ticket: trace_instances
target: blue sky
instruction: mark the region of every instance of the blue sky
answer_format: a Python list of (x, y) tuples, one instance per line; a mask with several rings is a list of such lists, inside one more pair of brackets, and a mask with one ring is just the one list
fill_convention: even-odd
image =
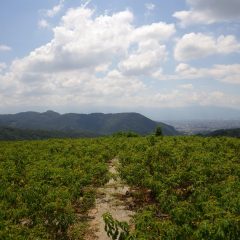
[(2, 0), (0, 6), (0, 109), (1, 113), (34, 110), (43, 111), (49, 109), (65, 112), (73, 111), (78, 112), (87, 112), (100, 111), (104, 112), (131, 111), (138, 111), (142, 109), (152, 109), (155, 113), (158, 109), (195, 106), (210, 106), (240, 108), (240, 2), (236, 0), (179, 0), (163, 1), (125, 0), (121, 1), (113, 0), (89, 1), (81, 0), (44, 0), (40, 1), (24, 0), (20, 1)]

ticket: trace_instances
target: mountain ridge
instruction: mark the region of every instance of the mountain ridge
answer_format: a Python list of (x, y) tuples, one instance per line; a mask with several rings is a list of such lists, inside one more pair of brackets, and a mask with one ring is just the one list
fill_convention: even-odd
[(22, 112), (14, 114), (0, 114), (0, 126), (10, 127), (15, 128), (23, 129), (55, 131), (85, 131), (94, 133), (100, 135), (109, 135), (116, 132), (121, 131), (132, 131), (142, 135), (150, 134), (150, 133), (154, 132), (155, 128), (160, 125), (162, 128), (164, 135), (179, 135), (175, 128), (167, 124), (161, 122), (157, 122), (150, 119), (140, 114), (135, 112), (115, 113), (92, 113), (88, 114), (76, 113), (66, 113), (62, 114), (49, 110), (41, 113), (32, 111), (26, 112)]

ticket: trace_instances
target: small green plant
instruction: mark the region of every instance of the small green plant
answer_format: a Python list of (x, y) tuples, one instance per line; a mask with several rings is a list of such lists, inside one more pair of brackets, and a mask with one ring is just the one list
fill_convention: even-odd
[(112, 215), (108, 212), (104, 214), (103, 215), (103, 219), (105, 223), (105, 231), (106, 231), (108, 236), (112, 238), (112, 240), (137, 240), (132, 236), (130, 234), (130, 228), (127, 222), (121, 222), (117, 220), (113, 219)]
[(157, 140), (155, 136), (153, 135), (149, 135), (151, 136), (147, 136), (147, 140), (150, 146), (154, 146), (156, 144)]

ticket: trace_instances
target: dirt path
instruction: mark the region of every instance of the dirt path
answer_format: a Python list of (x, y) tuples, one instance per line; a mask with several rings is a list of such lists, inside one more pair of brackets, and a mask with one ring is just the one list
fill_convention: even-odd
[[(113, 174), (113, 178), (111, 178), (109, 182), (103, 187), (98, 189), (96, 203), (96, 207), (89, 212), (89, 217), (93, 219), (90, 223), (90, 227), (89, 232), (87, 235), (86, 240), (106, 240), (111, 239), (107, 235), (104, 229), (104, 222), (102, 216), (104, 213), (109, 212), (111, 213), (114, 219), (121, 221), (125, 221), (129, 222), (134, 213), (133, 211), (127, 210), (126, 202), (122, 200), (121, 196), (125, 196), (127, 192), (130, 188), (123, 184), (117, 174), (116, 168), (118, 164), (118, 161), (115, 157), (109, 164), (109, 171)], [(132, 201), (129, 198), (128, 201)]]

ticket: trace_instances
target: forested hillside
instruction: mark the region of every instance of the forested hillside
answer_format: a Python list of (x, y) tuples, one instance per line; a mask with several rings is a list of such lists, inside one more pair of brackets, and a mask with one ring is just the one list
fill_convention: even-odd
[(80, 131), (75, 131), (71, 130), (67, 131), (61, 131), (51, 130), (53, 131), (41, 130), (22, 129), (7, 127), (0, 127), (0, 140), (38, 140), (42, 139), (59, 138), (72, 138), (91, 137), (95, 137), (100, 135), (92, 133), (85, 131), (86, 132)]
[(240, 138), (240, 128), (237, 128), (233, 129), (221, 129), (211, 132), (205, 135), (207, 136), (211, 136), (215, 137), (213, 136), (217, 137), (221, 136), (236, 137)]
[(31, 112), (25, 112), (16, 114), (0, 115), (0, 126), (24, 129), (39, 130), (43, 130), (47, 131), (51, 130), (58, 131), (75, 131), (91, 133), (94, 135), (108, 135), (120, 131), (132, 131), (142, 135), (151, 134), (159, 124), (162, 128), (164, 135), (177, 135), (178, 133), (173, 127), (166, 124), (153, 121), (146, 117), (140, 114), (136, 113), (128, 113), (106, 114), (101, 113), (83, 114), (77, 114), (73, 113), (65, 114), (60, 114), (52, 111), (48, 111), (43, 113)]

